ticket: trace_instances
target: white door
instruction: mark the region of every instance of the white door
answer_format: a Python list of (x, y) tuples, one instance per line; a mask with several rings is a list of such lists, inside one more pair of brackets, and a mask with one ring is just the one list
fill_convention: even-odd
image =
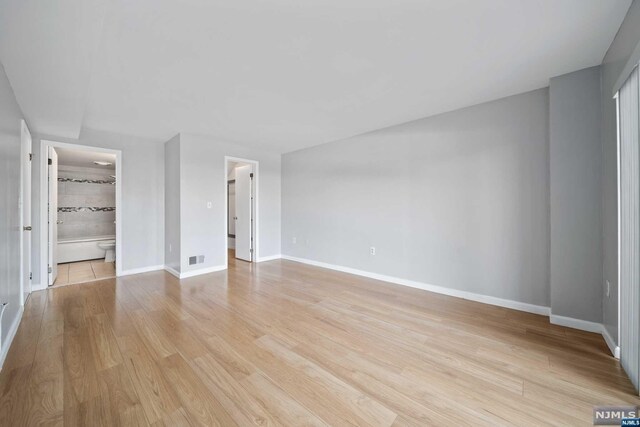
[(22, 177), (22, 184), (21, 201), (23, 230), (21, 239), (22, 243), (22, 261), (21, 302), (23, 306), (31, 292), (31, 271), (32, 273), (31, 256), (32, 223), (31, 206), (31, 187), (32, 183), (31, 179), (32, 145), (32, 138), (24, 120), (21, 121), (21, 155)]
[(236, 258), (247, 261), (252, 261), (252, 166), (249, 165), (236, 167), (235, 198), (235, 215), (236, 219), (235, 232), (235, 247)]
[(52, 285), (55, 281), (57, 277), (57, 242), (58, 192), (58, 164), (57, 153), (53, 147), (49, 147), (48, 183), (49, 192), (48, 199), (48, 253), (49, 279), (48, 284)]

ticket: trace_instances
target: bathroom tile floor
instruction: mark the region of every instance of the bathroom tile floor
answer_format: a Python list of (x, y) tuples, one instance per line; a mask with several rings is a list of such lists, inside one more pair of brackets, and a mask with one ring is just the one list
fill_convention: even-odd
[(60, 286), (86, 282), (115, 277), (115, 266), (113, 262), (106, 262), (102, 259), (77, 262), (72, 263), (58, 264), (58, 273), (57, 278), (53, 286)]

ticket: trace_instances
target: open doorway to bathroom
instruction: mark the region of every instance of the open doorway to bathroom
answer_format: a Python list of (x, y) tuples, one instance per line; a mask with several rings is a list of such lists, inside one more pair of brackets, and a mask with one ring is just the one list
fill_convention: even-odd
[(43, 187), (44, 222), (43, 231), (46, 235), (43, 253), (46, 266), (42, 277), (47, 277), (47, 286), (60, 286), (115, 277), (119, 269), (118, 251), (119, 246), (117, 217), (119, 209), (119, 193), (118, 172), (119, 154), (113, 151), (86, 147), (79, 147), (71, 144), (49, 143), (43, 149), (46, 159), (46, 172), (43, 176), (47, 183)]
[(250, 160), (226, 157), (226, 187), (227, 247), (228, 266), (238, 261), (253, 262), (257, 259), (257, 236), (257, 195), (258, 163)]

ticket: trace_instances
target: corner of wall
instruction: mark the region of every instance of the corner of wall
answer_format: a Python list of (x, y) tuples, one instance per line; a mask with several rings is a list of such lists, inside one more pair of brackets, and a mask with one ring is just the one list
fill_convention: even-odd
[(181, 259), (181, 191), (180, 134), (177, 134), (165, 143), (164, 148), (164, 213), (164, 249), (163, 247), (165, 269), (173, 274), (175, 273), (179, 276), (181, 269), (180, 261)]

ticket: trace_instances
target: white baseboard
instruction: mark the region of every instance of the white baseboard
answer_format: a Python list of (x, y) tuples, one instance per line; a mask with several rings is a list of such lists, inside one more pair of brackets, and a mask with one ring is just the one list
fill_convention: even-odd
[(616, 345), (614, 340), (608, 332), (603, 324), (595, 322), (582, 320), (563, 316), (555, 315), (550, 315), (550, 323), (557, 325), (585, 331), (589, 332), (598, 333), (602, 335), (612, 355), (619, 360), (620, 357), (620, 348)]
[(432, 292), (488, 304), (541, 315), (548, 316), (552, 324), (558, 325), (601, 334), (608, 346), (613, 356), (619, 359), (620, 355), (620, 349), (601, 323), (587, 321), (551, 314), (550, 307), (541, 306), (464, 291), (393, 277), (351, 268), (282, 254), (280, 258), (292, 261), (343, 272), (387, 282), (420, 289)]
[(120, 275), (121, 276), (125, 276), (138, 274), (150, 272), (155, 271), (162, 270), (164, 269), (164, 265), (154, 265), (156, 266), (151, 266), (132, 269), (122, 271)]
[(4, 346), (0, 350), (0, 368), (1, 370), (5, 360), (14, 338), (17, 332), (24, 311), (24, 307), (20, 305), (17, 315), (13, 321), (7, 335)]
[(583, 320), (568, 317), (552, 314), (550, 316), (550, 323), (557, 325), (585, 331), (590, 332), (598, 333), (602, 333), (603, 327), (601, 323), (599, 323)]
[(620, 359), (620, 347), (616, 345), (615, 341), (613, 339), (604, 325), (603, 324), (602, 330), (602, 334), (604, 339), (612, 354), (616, 359)]
[(201, 275), (220, 271), (228, 269), (226, 265), (220, 265), (216, 266), (185, 272), (179, 272), (172, 268), (164, 265), (164, 270), (165, 270), (177, 278), (182, 279)]
[(180, 273), (180, 279), (192, 277), (201, 275), (220, 271), (225, 270), (227, 269), (227, 265), (220, 265), (216, 266), (190, 271)]
[(164, 266), (164, 270), (171, 274), (177, 278), (180, 279), (180, 273), (176, 270), (166, 265)]
[(434, 285), (424, 283), (365, 271), (302, 258), (298, 258), (283, 254), (282, 259), (294, 261), (325, 268), (343, 272), (401, 285), (420, 289), (432, 292), (460, 298), (503, 307), (547, 316), (550, 314), (550, 308), (548, 307), (531, 304), (490, 296)]
[(263, 262), (275, 260), (283, 258), (281, 254), (276, 254), (278, 255), (275, 255), (263, 257), (258, 258), (257, 261), (258, 263)]

